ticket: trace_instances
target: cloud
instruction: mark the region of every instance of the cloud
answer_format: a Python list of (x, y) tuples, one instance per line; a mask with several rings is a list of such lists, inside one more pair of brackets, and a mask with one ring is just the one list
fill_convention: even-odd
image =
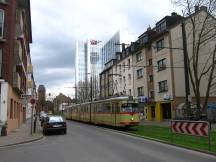
[(85, 40), (88, 38), (96, 38), (102, 40), (107, 39), (113, 35), (118, 30), (120, 30), (122, 35), (122, 41), (127, 43), (136, 40), (136, 38), (146, 30), (149, 25), (154, 26), (156, 22), (168, 14), (174, 9), (169, 0), (153, 0), (149, 1), (139, 0), (93, 0), (89, 1), (85, 0), (45, 0), (41, 1), (35, 0), (31, 0), (33, 43), (31, 46), (31, 51), (32, 61), (34, 68), (34, 74), (37, 85), (44, 84), (49, 91), (62, 92), (68, 93), (68, 90), (63, 90), (66, 84), (73, 85), (74, 79), (74, 67), (75, 45), (75, 40)]

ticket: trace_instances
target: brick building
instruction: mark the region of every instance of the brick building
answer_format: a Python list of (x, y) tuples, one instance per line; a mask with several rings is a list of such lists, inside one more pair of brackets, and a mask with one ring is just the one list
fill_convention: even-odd
[(18, 127), (25, 121), (26, 111), (27, 104), (23, 102), (23, 96), (26, 96), (27, 92), (27, 77), (28, 65), (30, 57), (30, 48), (29, 44), (32, 43), (31, 19), (30, 6), (30, 0), (0, 0), (0, 64), (1, 92), (0, 97), (1, 101), (0, 108), (0, 119), (1, 125), (7, 124), (7, 131), (9, 132)]

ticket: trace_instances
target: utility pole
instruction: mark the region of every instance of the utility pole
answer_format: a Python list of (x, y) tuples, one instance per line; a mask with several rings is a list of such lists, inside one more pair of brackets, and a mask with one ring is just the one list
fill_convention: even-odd
[(191, 101), (189, 100), (190, 92), (189, 77), (189, 62), (188, 58), (187, 43), (186, 33), (185, 28), (185, 23), (183, 19), (181, 26), (182, 24), (182, 32), (183, 48), (184, 62), (184, 66), (185, 82), (185, 88), (186, 94), (185, 99), (186, 105), (187, 117), (190, 118), (191, 114), (191, 104), (190, 106), (191, 102), (190, 104)]
[(92, 83), (93, 85), (92, 80), (92, 75), (90, 79), (91, 79), (91, 103), (93, 100), (93, 87)]

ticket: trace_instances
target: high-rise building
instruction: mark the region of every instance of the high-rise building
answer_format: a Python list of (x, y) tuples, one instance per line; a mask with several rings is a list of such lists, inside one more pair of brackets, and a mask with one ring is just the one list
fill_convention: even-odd
[(94, 40), (89, 40), (85, 41), (77, 41), (76, 44), (76, 57), (75, 61), (76, 83), (76, 96), (79, 102), (83, 102), (91, 100), (91, 96), (92, 94), (93, 98), (97, 98), (99, 95), (99, 74), (101, 71), (102, 66), (101, 65), (101, 58), (100, 60), (101, 55), (102, 41)]
[(99, 75), (102, 71), (104, 69), (104, 65), (112, 59), (116, 58), (116, 53), (120, 51), (120, 36), (119, 32), (116, 32), (104, 45), (103, 41), (99, 40), (93, 40), (93, 39), (85, 41), (77, 41), (76, 44), (76, 57), (75, 61), (76, 81), (76, 97), (79, 102), (82, 102), (89, 101), (92, 99), (96, 99), (100, 97), (100, 79)]
[(117, 52), (121, 52), (120, 39), (120, 33), (119, 31), (115, 33), (105, 44), (102, 48), (101, 53), (101, 62), (103, 66), (104, 68), (105, 66), (105, 64), (111, 60), (114, 59), (116, 59), (116, 54)]

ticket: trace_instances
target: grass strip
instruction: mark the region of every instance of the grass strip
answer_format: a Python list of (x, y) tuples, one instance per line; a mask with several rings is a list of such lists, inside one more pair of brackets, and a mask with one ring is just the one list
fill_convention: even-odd
[[(182, 134), (172, 134), (170, 128), (168, 127), (163, 127), (151, 125), (140, 125), (131, 128), (127, 130), (126, 131), (130, 133), (138, 135), (156, 139), (164, 141), (168, 143), (173, 144), (179, 145), (191, 148), (196, 149), (202, 150), (209, 151), (208, 144), (208, 138), (195, 136), (188, 135)], [(211, 148), (210, 152), (216, 153), (216, 132), (211, 131)]]

